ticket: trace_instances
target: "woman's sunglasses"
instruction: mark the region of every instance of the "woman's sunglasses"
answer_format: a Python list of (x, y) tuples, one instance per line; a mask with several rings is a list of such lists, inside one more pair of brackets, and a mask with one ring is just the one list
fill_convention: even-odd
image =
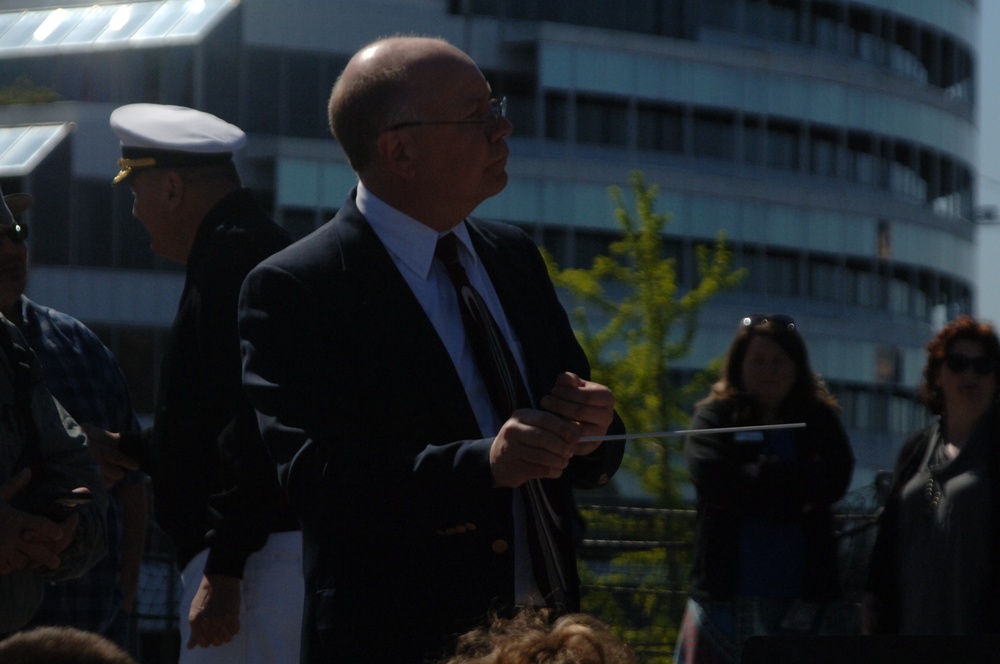
[(753, 327), (771, 322), (772, 323), (783, 326), (790, 331), (796, 330), (796, 323), (792, 317), (782, 314), (750, 314), (742, 318), (741, 323), (744, 327)]
[(954, 353), (948, 353), (944, 359), (944, 363), (951, 372), (958, 373), (962, 373), (971, 367), (975, 374), (985, 376), (995, 371), (997, 367), (997, 363), (992, 359), (986, 356), (970, 357), (962, 354)]

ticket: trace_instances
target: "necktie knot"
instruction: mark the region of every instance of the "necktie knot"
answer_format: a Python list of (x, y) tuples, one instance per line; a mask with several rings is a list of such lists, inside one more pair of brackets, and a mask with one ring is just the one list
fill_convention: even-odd
[[(435, 251), (435, 256), (445, 267), (449, 277), (459, 295), (460, 300), (465, 300), (469, 295), (468, 291), (474, 290), (471, 284), (467, 273), (459, 260), (458, 251), (458, 241), (454, 233), (449, 233), (439, 238)], [(474, 309), (485, 313), (485, 305), (477, 293), (474, 297), (482, 304), (474, 305)]]
[(438, 239), (435, 251), (435, 257), (441, 261), (450, 272), (456, 267), (462, 268), (458, 256), (458, 242), (454, 233), (449, 232)]

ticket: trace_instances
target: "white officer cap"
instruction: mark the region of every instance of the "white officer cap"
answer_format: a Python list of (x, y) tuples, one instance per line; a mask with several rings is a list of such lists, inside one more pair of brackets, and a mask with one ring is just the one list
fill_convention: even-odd
[(211, 114), (190, 108), (156, 104), (139, 103), (126, 105), (115, 109), (110, 116), (110, 125), (121, 141), (122, 157), (118, 162), (120, 169), (112, 184), (124, 182), (136, 169), (154, 167), (182, 167), (224, 163), (230, 161), (233, 153), (246, 143), (246, 135), (241, 129)]

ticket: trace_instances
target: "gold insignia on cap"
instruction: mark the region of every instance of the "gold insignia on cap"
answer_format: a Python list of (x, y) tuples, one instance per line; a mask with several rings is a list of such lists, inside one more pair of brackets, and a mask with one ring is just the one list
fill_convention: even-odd
[(117, 184), (128, 178), (134, 169), (138, 168), (151, 167), (156, 165), (156, 158), (140, 158), (134, 159), (124, 158), (120, 158), (117, 163), (121, 170), (118, 173), (113, 180), (113, 184)]

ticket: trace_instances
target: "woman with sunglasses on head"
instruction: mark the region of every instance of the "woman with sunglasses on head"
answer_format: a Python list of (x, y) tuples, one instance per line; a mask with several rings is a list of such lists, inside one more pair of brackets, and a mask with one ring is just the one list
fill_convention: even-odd
[[(746, 638), (757, 635), (833, 633), (843, 626), (835, 539), (830, 506), (844, 495), (852, 476), (854, 457), (839, 416), (837, 403), (810, 365), (805, 344), (790, 316), (778, 315), (752, 315), (742, 318), (727, 354), (720, 378), (697, 407), (691, 429), (771, 426), (737, 432), (692, 434), (685, 440), (685, 455), (698, 496), (692, 586), (675, 653), (677, 663), (737, 662)], [(803, 425), (787, 428), (774, 425)]]
[(922, 399), (939, 420), (910, 437), (903, 445), (896, 464), (893, 483), (879, 522), (879, 532), (869, 566), (869, 576), (863, 601), (863, 630), (869, 633), (959, 635), (1000, 633), (1000, 433), (997, 402), (1000, 342), (993, 326), (963, 315), (944, 327), (929, 343), (921, 390)]

